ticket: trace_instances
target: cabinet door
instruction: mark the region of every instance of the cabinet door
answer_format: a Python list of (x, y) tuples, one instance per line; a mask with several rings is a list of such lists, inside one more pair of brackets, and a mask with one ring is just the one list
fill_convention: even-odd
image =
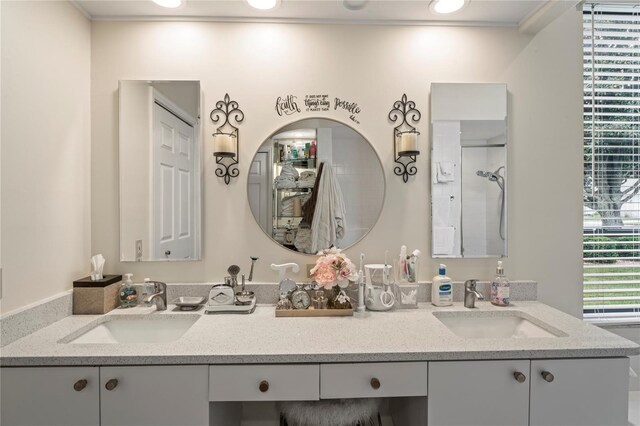
[[(475, 361), (429, 362), (428, 387), (428, 426), (441, 426), (445, 425), (458, 426), (491, 426), (506, 425), (511, 426), (528, 425), (529, 415), (529, 380), (530, 360), (501, 360), (499, 361)], [(518, 373), (522, 374), (520, 383), (514, 376)]]
[(97, 367), (53, 367), (49, 368), (0, 368), (0, 424), (7, 426), (29, 425), (64, 426), (80, 425), (85, 426), (99, 426), (99, 371)]
[(575, 359), (553, 360), (533, 360), (531, 367), (531, 405), (530, 422), (531, 426), (546, 425), (552, 426), (561, 425), (568, 426), (573, 425), (590, 426), (628, 425), (628, 392), (629, 358), (612, 358), (610, 359)]
[(104, 367), (100, 368), (101, 388), (101, 426), (124, 426), (128, 425), (145, 426), (176, 426), (208, 425), (208, 366), (143, 366), (121, 367)]

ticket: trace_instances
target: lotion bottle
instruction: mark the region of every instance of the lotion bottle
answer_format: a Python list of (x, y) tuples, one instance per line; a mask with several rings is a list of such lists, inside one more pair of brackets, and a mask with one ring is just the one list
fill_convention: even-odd
[(504, 269), (502, 265), (502, 261), (498, 261), (498, 265), (496, 271), (496, 276), (491, 284), (491, 303), (498, 306), (505, 306), (509, 305), (510, 301), (510, 283), (508, 279), (504, 274)]
[(440, 263), (439, 268), (439, 274), (433, 278), (432, 289), (432, 304), (436, 306), (452, 306), (452, 281), (446, 274), (446, 265)]

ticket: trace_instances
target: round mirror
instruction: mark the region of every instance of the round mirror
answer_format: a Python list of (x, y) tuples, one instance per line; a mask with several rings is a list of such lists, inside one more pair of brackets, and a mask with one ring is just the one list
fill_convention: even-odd
[(255, 155), (249, 171), (248, 184), (249, 205), (258, 224), (277, 244), (296, 252), (314, 254), (321, 250), (334, 246), (341, 249), (346, 249), (362, 239), (373, 227), (377, 221), (384, 203), (385, 179), (380, 160), (370, 143), (353, 128), (334, 120), (319, 118), (313, 118), (296, 121), (278, 130), (263, 143)]

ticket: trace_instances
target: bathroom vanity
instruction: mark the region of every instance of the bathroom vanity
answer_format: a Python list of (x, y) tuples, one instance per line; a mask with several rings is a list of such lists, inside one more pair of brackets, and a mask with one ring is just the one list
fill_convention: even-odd
[[(422, 304), (419, 309), (380, 313), (370, 312), (346, 318), (275, 318), (272, 306), (258, 306), (254, 314), (245, 316), (207, 316), (197, 313), (157, 312), (149, 308), (138, 308), (97, 316), (68, 317), (2, 348), (2, 424), (93, 425), (239, 425), (242, 420), (242, 402), (306, 400), (345, 398), (387, 398), (395, 425), (547, 425), (568, 424), (591, 425), (627, 425), (628, 356), (640, 352), (638, 345), (537, 302), (517, 302), (504, 310), (482, 302), (476, 310), (465, 309), (458, 303), (444, 309)], [(148, 343), (107, 343), (96, 336), (91, 344), (82, 337), (118, 321), (142, 322), (137, 331)], [(108, 339), (127, 339), (115, 331)], [(147, 333), (155, 328), (161, 333)]]

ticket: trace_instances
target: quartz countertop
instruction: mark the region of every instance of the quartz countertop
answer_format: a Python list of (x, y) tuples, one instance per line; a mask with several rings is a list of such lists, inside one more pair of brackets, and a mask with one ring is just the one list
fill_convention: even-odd
[[(479, 302), (476, 309), (470, 310), (457, 303), (449, 307), (437, 307), (421, 303), (418, 309), (401, 309), (388, 312), (373, 312), (355, 313), (353, 317), (275, 318), (273, 305), (258, 305), (254, 313), (247, 315), (225, 314), (205, 315), (202, 309), (198, 312), (177, 312), (171, 304), (166, 311), (158, 312), (153, 308), (117, 309), (105, 315), (70, 316), (18, 340), (0, 349), (0, 366), (52, 366), (97, 365), (304, 363), (411, 361), (608, 357), (628, 356), (640, 353), (639, 345), (538, 302), (514, 302), (508, 307), (496, 307), (487, 302)], [(176, 341), (165, 343), (69, 344), (64, 342), (110, 317), (130, 315), (155, 316), (178, 315), (196, 315), (200, 317), (190, 329)], [(432, 313), (437, 312), (460, 312), (463, 316), (483, 312), (487, 315), (508, 310), (520, 311), (530, 320), (541, 321), (560, 337), (516, 338), (461, 338), (451, 331)]]

